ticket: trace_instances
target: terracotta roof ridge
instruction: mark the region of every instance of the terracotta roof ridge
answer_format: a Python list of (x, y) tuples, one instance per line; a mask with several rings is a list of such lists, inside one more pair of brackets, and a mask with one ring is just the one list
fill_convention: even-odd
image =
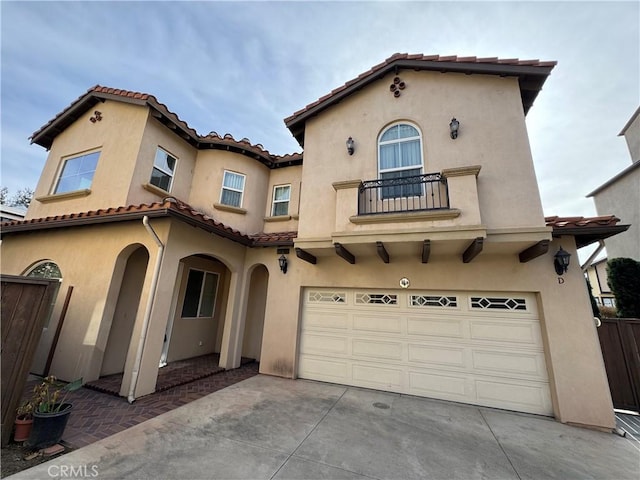
[(566, 217), (554, 216), (549, 216), (545, 217), (546, 226), (561, 227), (570, 227), (568, 226), (580, 227), (592, 225), (601, 225), (614, 226), (621, 220), (613, 214), (603, 215), (591, 217), (577, 216)]

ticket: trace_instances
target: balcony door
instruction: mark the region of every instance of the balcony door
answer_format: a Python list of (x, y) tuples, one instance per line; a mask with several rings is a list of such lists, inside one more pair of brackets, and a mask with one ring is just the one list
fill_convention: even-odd
[(380, 192), (382, 199), (411, 197), (423, 195), (423, 185), (419, 182), (408, 182), (401, 180), (395, 182), (393, 180), (419, 176), (423, 173), (422, 138), (417, 127), (408, 123), (395, 123), (387, 128), (380, 134), (378, 142), (378, 178), (386, 181)]

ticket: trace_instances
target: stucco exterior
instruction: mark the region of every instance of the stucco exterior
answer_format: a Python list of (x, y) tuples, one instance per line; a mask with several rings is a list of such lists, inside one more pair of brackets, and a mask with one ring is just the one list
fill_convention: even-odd
[[(34, 137), (53, 144), (27, 220), (5, 228), (2, 241), (2, 273), (25, 274), (41, 260), (58, 264), (63, 276), (49, 329), (44, 335), (39, 355), (46, 358), (69, 286), (74, 286), (50, 372), (68, 380), (82, 376), (86, 382), (119, 370), (124, 374), (120, 394), (133, 399), (154, 392), (159, 364), (215, 352), (224, 368), (237, 368), (243, 356), (260, 361), (260, 373), (295, 378), (299, 376), (305, 293), (314, 287), (384, 292), (406, 288), (408, 292), (480, 292), (489, 296), (526, 294), (535, 300), (551, 413), (558, 421), (609, 430), (616, 426), (607, 381), (583, 275), (575, 260), (563, 276), (554, 272), (554, 255), (561, 246), (577, 259), (575, 239), (545, 224), (526, 129), (525, 114), (537, 92), (525, 95), (517, 75), (534, 75), (550, 65), (538, 62), (505, 67), (497, 61), (492, 69), (472, 60), (460, 60), (470, 71), (446, 64), (442, 72), (431, 71), (430, 59), (425, 71), (403, 68), (381, 74), (332, 105), (330, 96), (312, 105), (316, 112), (303, 121), (307, 108), (286, 121), (304, 147), (304, 156), (275, 157), (246, 142), (224, 137), (199, 137), (150, 98), (132, 105), (110, 91), (96, 90), (66, 111), (74, 112), (93, 95), (109, 97), (100, 105), (101, 122), (88, 120), (96, 106), (71, 118), (62, 133), (54, 135), (45, 126)], [(437, 173), (447, 204), (438, 208), (363, 214), (358, 205), (362, 182), (378, 178), (378, 140), (385, 128), (398, 122), (410, 124), (419, 131), (424, 173)], [(62, 158), (95, 147), (102, 151), (90, 190), (75, 195), (50, 195)], [(182, 318), (190, 269), (208, 272), (218, 279), (212, 315)], [(160, 147), (178, 159), (170, 192), (148, 185), (156, 148)], [(247, 176), (240, 206), (223, 205), (220, 197), (225, 169)], [(287, 215), (272, 216), (274, 186), (291, 185)], [(451, 138), (448, 125), (453, 115), (461, 122), (458, 139)], [(404, 83), (402, 94), (394, 96), (388, 89), (398, 75)], [(350, 156), (344, 147), (347, 137), (355, 139), (355, 152)], [(282, 256), (287, 262), (286, 274), (278, 264)], [(394, 69), (394, 56), (381, 67)], [(57, 116), (61, 123), (71, 114)], [(505, 348), (516, 353), (517, 344)]]

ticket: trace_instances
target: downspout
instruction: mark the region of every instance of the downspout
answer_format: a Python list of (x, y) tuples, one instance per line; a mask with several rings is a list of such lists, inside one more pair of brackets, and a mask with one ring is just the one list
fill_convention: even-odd
[(134, 392), (136, 387), (141, 364), (143, 351), (146, 340), (149, 323), (153, 304), (158, 283), (161, 264), (165, 247), (149, 223), (149, 216), (143, 216), (143, 225), (158, 246), (158, 250), (155, 267), (152, 279), (151, 287), (145, 312), (140, 337), (133, 368), (128, 397), (128, 402), (132, 404), (135, 400)]

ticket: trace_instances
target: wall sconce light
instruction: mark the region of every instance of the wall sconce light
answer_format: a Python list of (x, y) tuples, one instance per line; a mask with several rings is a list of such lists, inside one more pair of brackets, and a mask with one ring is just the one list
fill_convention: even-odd
[(458, 132), (460, 124), (458, 120), (454, 117), (451, 121), (449, 125), (450, 129), (450, 135), (452, 139), (456, 139), (458, 135)]
[(355, 143), (352, 137), (349, 137), (346, 142), (347, 151), (349, 155), (353, 155), (354, 151), (354, 147)]
[(288, 263), (287, 259), (284, 254), (279, 257), (279, 266), (283, 274), (286, 274), (287, 270)]
[(571, 253), (566, 252), (561, 246), (558, 251), (554, 256), (554, 264), (555, 270), (558, 275), (562, 275), (567, 271), (570, 261)]

